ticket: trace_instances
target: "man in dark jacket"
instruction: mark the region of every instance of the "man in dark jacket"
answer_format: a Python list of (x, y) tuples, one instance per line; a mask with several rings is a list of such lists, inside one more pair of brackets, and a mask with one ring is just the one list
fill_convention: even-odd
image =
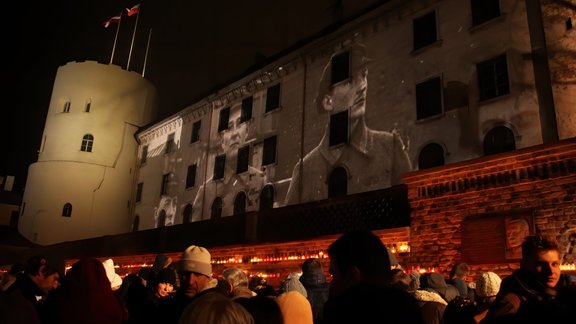
[(322, 266), (319, 260), (314, 258), (308, 258), (302, 265), (302, 274), (299, 279), (300, 281), (306, 289), (307, 293), (307, 298), (311, 305), (312, 309), (314, 322), (318, 324), (321, 320), (324, 305), (328, 299), (329, 293), (329, 284), (324, 273), (323, 274)]
[(558, 289), (562, 287), (560, 264), (560, 254), (558, 245), (552, 237), (538, 236), (527, 236), (522, 245), (522, 257), (520, 269), (516, 270), (512, 275), (503, 279), (500, 289), (495, 301), (491, 306), (487, 315), (481, 323), (503, 323), (511, 321), (535, 320), (539, 318), (550, 319), (550, 316), (556, 315), (554, 309), (554, 302)]

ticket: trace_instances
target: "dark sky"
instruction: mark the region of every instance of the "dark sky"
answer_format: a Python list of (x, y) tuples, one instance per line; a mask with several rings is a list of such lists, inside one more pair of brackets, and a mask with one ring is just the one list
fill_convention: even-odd
[(339, 3), (345, 18), (353, 16), (381, 0), (352, 0), (346, 1), (324, 0), (213, 0), (205, 2), (190, 0), (53, 0), (31, 0), (7, 7), (3, 26), (4, 36), (3, 53), (10, 59), (5, 61), (3, 106), (0, 110), (0, 175), (16, 175), (15, 190), (22, 190), (25, 184), (28, 166), (36, 161), (54, 79), (58, 67), (72, 61), (92, 60), (109, 64), (117, 25), (104, 28), (102, 22), (124, 10), (113, 63), (126, 68), (136, 16), (127, 17), (125, 8), (140, 3), (141, 9), (129, 69), (142, 72), (149, 30), (152, 30), (145, 75), (157, 88), (160, 102), (160, 119), (186, 107), (215, 89), (241, 76), (284, 50), (323, 32), (333, 24), (335, 3)]

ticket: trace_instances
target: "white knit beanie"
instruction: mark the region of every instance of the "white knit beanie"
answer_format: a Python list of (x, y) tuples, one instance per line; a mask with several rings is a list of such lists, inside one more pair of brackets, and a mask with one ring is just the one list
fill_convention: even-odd
[(492, 297), (497, 295), (499, 291), (501, 282), (501, 278), (497, 274), (493, 272), (485, 272), (477, 279), (476, 286), (476, 294), (480, 297)]
[(203, 247), (191, 245), (183, 252), (181, 258), (179, 262), (179, 270), (192, 272), (204, 275), (211, 278), (212, 273), (211, 256), (208, 250)]

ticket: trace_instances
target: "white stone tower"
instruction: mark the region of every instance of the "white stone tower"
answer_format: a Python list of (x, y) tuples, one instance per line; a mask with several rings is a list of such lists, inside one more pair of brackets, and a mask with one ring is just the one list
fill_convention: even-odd
[(137, 142), (134, 135), (140, 127), (150, 123), (157, 114), (156, 91), (153, 85), (137, 73), (126, 71), (117, 66), (88, 62), (71, 62), (58, 68), (37, 162), (30, 165), (24, 196), (21, 215), (18, 226), (21, 233), (30, 240), (42, 245), (126, 232), (130, 231), (135, 169), (137, 157)]

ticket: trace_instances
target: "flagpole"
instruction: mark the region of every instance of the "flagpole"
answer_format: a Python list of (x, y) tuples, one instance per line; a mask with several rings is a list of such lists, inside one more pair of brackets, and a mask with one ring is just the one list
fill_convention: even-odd
[(113, 61), (114, 53), (115, 53), (115, 49), (119, 32), (119, 30), (121, 22), (122, 16), (122, 12), (120, 12), (120, 19), (119, 19), (116, 32), (114, 42), (112, 51), (109, 65), (112, 65)]
[(125, 70), (129, 71), (129, 68), (131, 59), (131, 55), (133, 47), (135, 36), (138, 24), (138, 20), (139, 20), (140, 13), (138, 11), (136, 21), (132, 37), (132, 39), (129, 54), (127, 66), (127, 69)]
[(142, 74), (143, 79), (144, 78), (146, 67), (147, 60), (148, 56), (148, 52), (151, 38), (152, 28), (150, 28), (149, 31), (148, 39), (146, 49), (144, 63)]

